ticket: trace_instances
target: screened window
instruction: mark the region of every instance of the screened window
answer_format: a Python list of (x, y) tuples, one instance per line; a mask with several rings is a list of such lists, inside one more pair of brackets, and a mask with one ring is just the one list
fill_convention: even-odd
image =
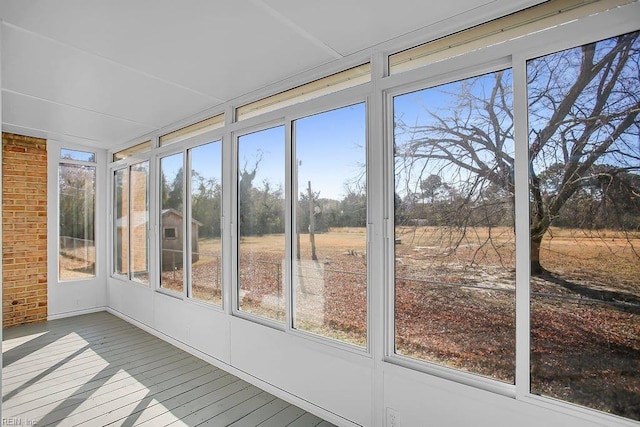
[(145, 161), (114, 172), (114, 273), (145, 284), (149, 285), (149, 254), (148, 250), (149, 240), (149, 162)]
[(139, 163), (135, 164), (130, 167), (130, 225), (130, 261), (131, 279), (144, 284), (149, 284), (149, 161)]
[(129, 270), (129, 173), (128, 169), (121, 169), (114, 172), (114, 271), (115, 274), (128, 276)]
[(285, 197), (284, 193), (285, 171), (285, 126), (280, 126), (238, 137), (238, 165), (237, 188), (238, 218), (238, 310), (281, 322), (285, 321), (285, 288), (283, 284), (285, 275)]
[(367, 213), (366, 176), (366, 105), (362, 103), (299, 119), (293, 122), (293, 138), (295, 142), (297, 191), (295, 191), (295, 242), (294, 283), (295, 307), (294, 326), (299, 329), (360, 346), (366, 346), (367, 328), (367, 271), (366, 235)]
[(61, 159), (73, 160), (85, 162), (89, 162), (94, 163), (96, 159), (95, 158), (95, 152), (89, 152), (77, 150), (65, 149), (61, 149)]
[(159, 140), (160, 146), (164, 146), (182, 141), (195, 136), (200, 135), (206, 132), (223, 127), (225, 122), (225, 114), (220, 114), (177, 130), (161, 136)]
[[(180, 293), (184, 292), (184, 247), (185, 241), (184, 236), (185, 232), (184, 221), (184, 157), (183, 152), (160, 158), (160, 224), (164, 232), (160, 242), (160, 266), (161, 272), (160, 287), (166, 289)], [(166, 234), (168, 229), (172, 229), (176, 231), (170, 231)]]
[(533, 59), (527, 63), (528, 80), (530, 181), (531, 313), (531, 392), (564, 400), (640, 421), (640, 221), (640, 134), (638, 116), (640, 109), (640, 41), (636, 32)]
[(629, 0), (549, 0), (531, 7), (436, 40), (423, 44), (389, 56), (389, 74), (394, 74), (410, 70), (472, 51), (481, 49), (521, 37), (610, 9), (629, 2)]
[(137, 154), (147, 152), (151, 150), (152, 145), (151, 141), (146, 141), (141, 143), (125, 149), (117, 152), (113, 154), (112, 160), (115, 162), (116, 161), (125, 159)]
[[(95, 277), (96, 273), (95, 224), (95, 205), (96, 167), (82, 164), (64, 163), (64, 157), (58, 168), (59, 200), (59, 260), (58, 271), (60, 280), (77, 280)], [(71, 155), (65, 159), (71, 159)]]
[(395, 225), (395, 352), (400, 355), (481, 375), (514, 384), (515, 366), (515, 261), (513, 183), (514, 145), (512, 131), (512, 91), (511, 70), (507, 69), (459, 81), (397, 96), (393, 99), (395, 171), (394, 215)]
[(325, 95), (337, 92), (341, 90), (369, 82), (371, 79), (371, 63), (366, 63), (297, 87), (253, 102), (236, 108), (236, 119), (239, 121), (281, 108), (299, 103)]
[(221, 209), (222, 204), (221, 157), (222, 141), (218, 141), (196, 147), (189, 150), (190, 166), (190, 205), (191, 219), (190, 232), (191, 246), (190, 297), (202, 301), (222, 305), (222, 283)]

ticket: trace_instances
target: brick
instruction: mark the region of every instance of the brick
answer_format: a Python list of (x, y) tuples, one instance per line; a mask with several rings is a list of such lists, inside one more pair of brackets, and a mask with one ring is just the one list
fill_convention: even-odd
[(47, 163), (46, 140), (14, 134), (2, 133), (3, 219), (3, 302), (3, 327), (45, 320), (47, 316), (47, 254), (46, 250), (47, 228)]

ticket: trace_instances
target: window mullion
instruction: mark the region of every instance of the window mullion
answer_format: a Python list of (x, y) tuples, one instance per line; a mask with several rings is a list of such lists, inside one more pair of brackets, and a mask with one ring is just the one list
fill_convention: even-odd
[(183, 202), (182, 206), (183, 224), (183, 240), (182, 244), (183, 264), (183, 297), (189, 297), (192, 295), (191, 286), (191, 228), (191, 202), (190, 198), (191, 162), (190, 156), (191, 154), (189, 150), (183, 150), (183, 175), (182, 196)]
[(529, 170), (528, 147), (528, 124), (526, 59), (519, 55), (513, 58), (513, 89), (515, 156), (514, 176), (515, 192), (515, 224), (516, 248), (516, 397), (521, 398), (529, 394), (530, 386), (530, 266), (529, 221)]
[(133, 258), (131, 241), (133, 236), (132, 229), (132, 223), (131, 219), (132, 215), (132, 205), (131, 176), (131, 165), (129, 165), (126, 170), (127, 178), (127, 220), (127, 234), (128, 232), (127, 247), (128, 245), (127, 254), (128, 259), (127, 262), (127, 276), (128, 280), (133, 280), (132, 266)]
[(295, 306), (295, 293), (293, 289), (294, 250), (300, 250), (294, 247), (295, 226), (294, 203), (295, 198), (293, 192), (297, 187), (297, 176), (293, 173), (296, 167), (295, 160), (295, 147), (292, 126), (294, 126), (293, 121), (289, 120), (285, 123), (285, 204), (286, 208), (285, 215), (285, 255), (284, 291), (287, 296), (285, 300), (285, 309), (286, 329), (289, 330), (293, 328), (294, 315), (293, 310)]

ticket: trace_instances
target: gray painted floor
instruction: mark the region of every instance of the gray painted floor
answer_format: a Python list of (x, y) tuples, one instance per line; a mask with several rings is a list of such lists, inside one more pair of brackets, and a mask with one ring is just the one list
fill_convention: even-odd
[(263, 426), (282, 427), (333, 426), (327, 422), (185, 352), (106, 312), (92, 314), (6, 329), (3, 333), (2, 418), (15, 425), (25, 425), (152, 426)]

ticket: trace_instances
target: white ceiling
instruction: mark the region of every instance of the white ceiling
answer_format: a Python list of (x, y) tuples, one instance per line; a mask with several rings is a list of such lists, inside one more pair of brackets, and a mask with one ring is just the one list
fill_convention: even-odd
[(374, 50), (403, 48), (535, 4), (541, 0), (468, 0), (446, 1), (424, 0), (325, 0), (321, 1), (275, 0), (0, 0), (2, 81), (2, 123), (5, 131), (107, 148), (114, 147), (192, 117), (243, 96), (321, 67), (339, 67), (341, 58), (367, 55)]

